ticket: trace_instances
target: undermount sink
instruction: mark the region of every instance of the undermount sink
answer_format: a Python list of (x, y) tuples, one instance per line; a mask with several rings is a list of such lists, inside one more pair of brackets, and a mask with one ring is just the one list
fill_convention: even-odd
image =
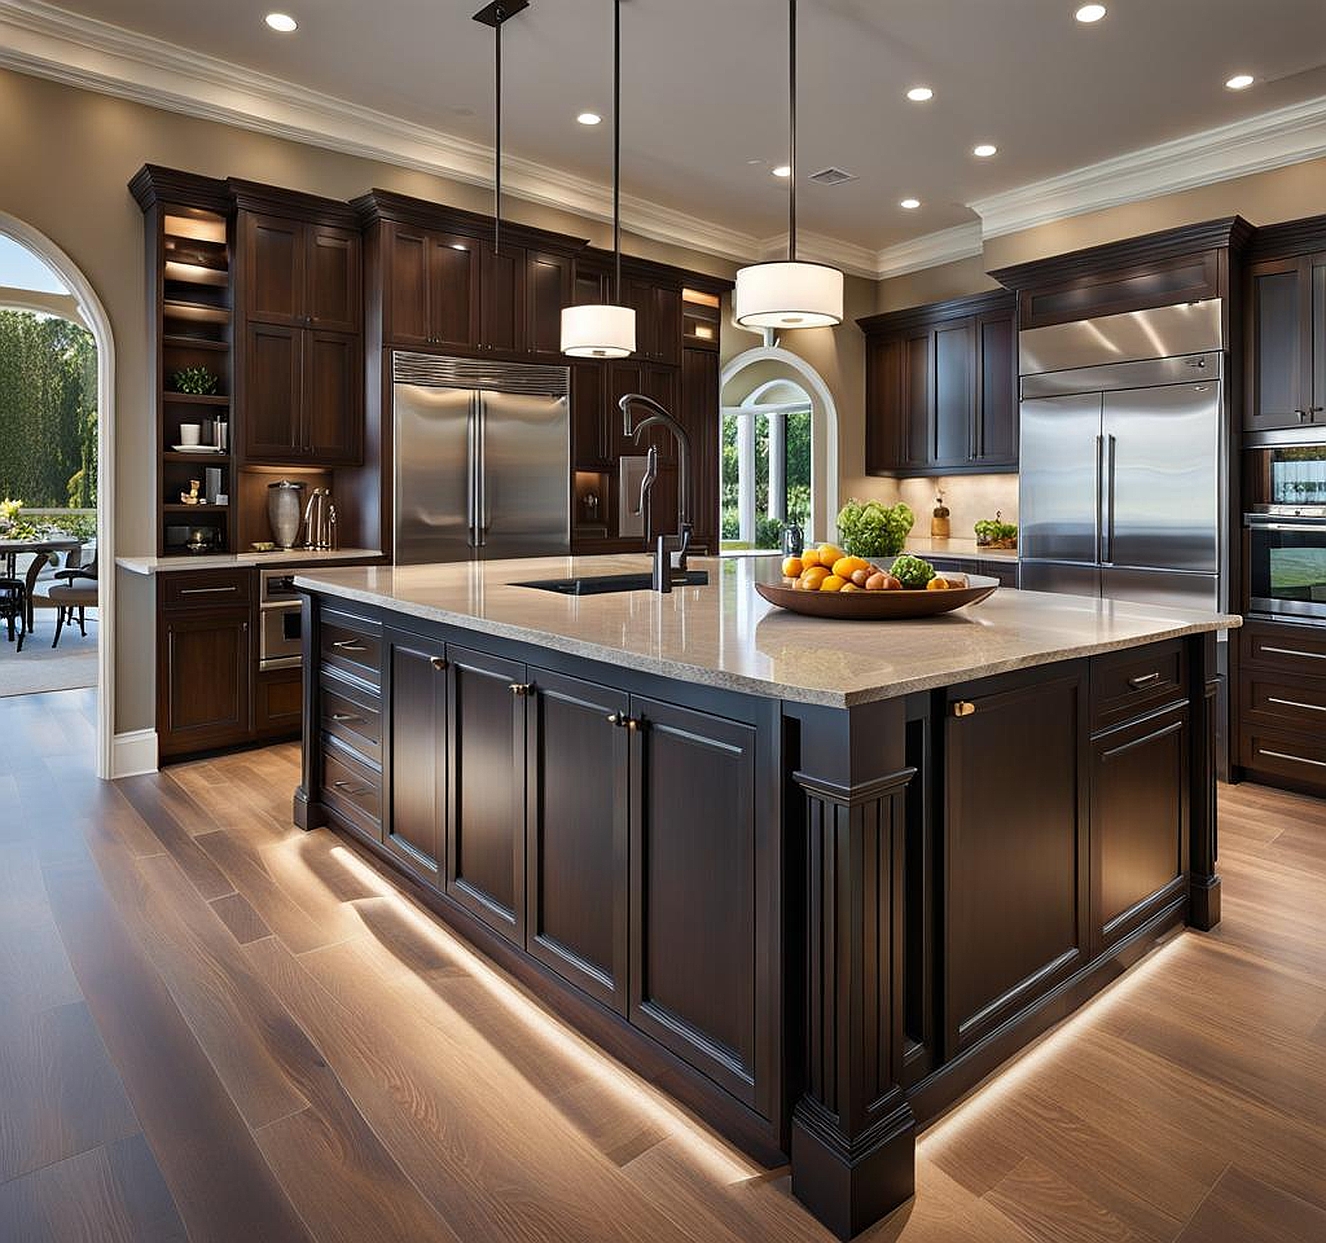
[[(593, 595), (648, 590), (652, 590), (652, 577), (649, 572), (639, 573), (562, 579), (540, 580), (511, 584), (566, 595)], [(708, 585), (709, 577), (707, 570), (691, 570), (682, 578), (674, 579), (673, 586), (678, 587)]]

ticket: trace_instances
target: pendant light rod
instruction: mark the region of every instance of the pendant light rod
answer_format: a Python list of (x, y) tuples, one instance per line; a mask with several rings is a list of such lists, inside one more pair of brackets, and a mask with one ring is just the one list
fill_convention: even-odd
[(615, 270), (614, 281), (614, 303), (622, 306), (622, 297), (620, 201), (621, 167), (621, 0), (614, 0), (614, 72), (613, 95), (613, 237)]
[(502, 129), (503, 101), (502, 82), (503, 78), (502, 31), (504, 23), (528, 8), (530, 0), (495, 0), (473, 15), (473, 20), (493, 28), (495, 35), (495, 163), (494, 186), (494, 253), (500, 253), (502, 205)]
[(789, 239), (788, 252), (789, 262), (796, 262), (797, 149), (797, 79), (797, 0), (789, 0), (789, 175), (790, 179), (789, 194)]

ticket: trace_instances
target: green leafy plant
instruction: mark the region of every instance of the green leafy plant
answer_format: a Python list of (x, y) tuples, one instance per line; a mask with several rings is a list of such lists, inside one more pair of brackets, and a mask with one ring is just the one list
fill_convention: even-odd
[(985, 546), (1005, 544), (1011, 546), (1016, 544), (1018, 533), (1018, 525), (1003, 522), (998, 517), (994, 519), (982, 519), (973, 524), (978, 544)]
[(936, 575), (934, 567), (924, 560), (915, 556), (905, 554), (896, 558), (889, 570), (907, 589), (923, 589)]
[(176, 371), (172, 377), (176, 392), (192, 395), (213, 395), (217, 393), (219, 382), (218, 376), (205, 366), (199, 365)]
[(21, 500), (7, 498), (0, 502), (0, 521), (7, 523), (12, 523), (18, 520), (23, 504)]
[(915, 522), (914, 512), (903, 502), (888, 507), (877, 501), (862, 502), (851, 498), (838, 514), (836, 523), (844, 550), (851, 555), (862, 557), (889, 556), (900, 553)]

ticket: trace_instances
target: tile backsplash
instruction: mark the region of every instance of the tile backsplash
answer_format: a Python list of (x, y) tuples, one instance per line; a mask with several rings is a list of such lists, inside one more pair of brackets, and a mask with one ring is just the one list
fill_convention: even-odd
[(909, 479), (872, 479), (859, 490), (863, 499), (878, 499), (891, 504), (904, 500), (917, 515), (913, 535), (924, 536), (929, 535), (931, 514), (937, 495), (942, 495), (949, 509), (952, 537), (956, 539), (974, 539), (974, 522), (984, 518), (994, 518), (998, 510), (1006, 521), (1016, 523), (1018, 519), (1018, 476), (1014, 474), (998, 474)]

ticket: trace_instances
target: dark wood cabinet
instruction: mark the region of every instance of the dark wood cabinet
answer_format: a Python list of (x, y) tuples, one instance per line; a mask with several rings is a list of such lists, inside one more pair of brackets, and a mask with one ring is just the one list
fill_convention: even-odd
[(627, 885), (629, 785), (629, 696), (622, 691), (548, 670), (534, 669), (530, 674), (535, 690), (528, 708), (526, 845), (527, 871), (527, 949), (530, 954), (593, 997), (623, 1015), (627, 1014)]
[[(1087, 778), (1088, 700), (1085, 664), (1058, 666), (1059, 677), (1047, 678), (1042, 670), (946, 691), (944, 806), (946, 860), (945, 1043), (950, 1056), (970, 1047), (1052, 990), (1086, 961), (1090, 948)], [(1029, 770), (1039, 774), (1032, 790), (1025, 786)]]
[(866, 406), (866, 472), (881, 475), (913, 475), (1015, 471), (1018, 453), (1017, 350), (1014, 298), (1010, 293), (994, 293), (859, 320), (867, 335)]
[(690, 435), (692, 452), (691, 507), (694, 546), (716, 556), (719, 550), (719, 481), (721, 418), (718, 356), (713, 350), (688, 348), (683, 351), (680, 420)]
[(481, 250), (479, 303), (480, 307), (480, 325), (479, 344), (482, 349), (511, 353), (526, 352), (526, 252), (523, 248), (503, 242), (499, 252), (489, 244), (483, 245)]
[(254, 680), (254, 697), (253, 712), (255, 737), (260, 740), (292, 737), (297, 735), (301, 727), (303, 695), (302, 669), (295, 667), (259, 671)]
[(448, 663), (446, 867), (445, 893), (504, 937), (523, 945), (525, 922), (524, 896), (525, 870), (524, 814), (525, 665), (464, 648), (449, 646), (445, 655)]
[(1248, 278), (1247, 343), (1247, 399), (1245, 405), (1245, 429), (1251, 432), (1319, 425), (1326, 430), (1326, 253), (1262, 260), (1250, 266)]
[(360, 236), (350, 229), (291, 218), (242, 210), (239, 214), (238, 227), (244, 270), (241, 283), (244, 315), (249, 321), (358, 333), (362, 320), (362, 261)]
[(157, 618), (157, 725), (159, 753), (163, 758), (237, 745), (249, 740), (252, 730), (253, 620), (251, 606), (251, 571), (221, 571), (163, 575), (158, 581)]
[(286, 462), (295, 458), (302, 448), (300, 418), (304, 377), (303, 347), (304, 329), (258, 322), (246, 326), (240, 351), (243, 369), (241, 378), (242, 416), (235, 420), (235, 448), (244, 460)]
[(623, 299), (636, 310), (637, 347), (636, 355), (643, 359), (675, 366), (681, 361), (683, 327), (681, 292), (679, 287), (664, 286), (647, 279), (627, 280)]
[(1188, 708), (1186, 703), (1093, 738), (1091, 782), (1092, 898), (1092, 928), (1095, 952), (1102, 952), (1126, 937), (1166, 902), (1179, 901), (1186, 892), (1188, 847), (1188, 793), (1185, 779), (1189, 761)]
[(245, 462), (331, 466), (354, 463), (363, 456), (362, 340), (357, 336), (255, 322), (246, 325), (241, 352), (243, 369), (241, 417), (236, 419), (236, 448)]
[(404, 346), (439, 346), (469, 350), (478, 345), (480, 335), (479, 296), (481, 280), (481, 245), (475, 238), (390, 224), (384, 227), (384, 336), (387, 343)]
[(1238, 633), (1239, 661), (1237, 762), (1247, 775), (1259, 781), (1319, 795), (1326, 794), (1326, 627), (1249, 620)]
[[(383, 841), (413, 869), (436, 881), (440, 875), (443, 856), (446, 777), (447, 705), (446, 659), (444, 646), (413, 635), (390, 631), (386, 634), (389, 767), (386, 786), (387, 801)], [(349, 704), (340, 713), (350, 718), (365, 715), (358, 705)]]
[(614, 440), (609, 427), (608, 384), (607, 369), (601, 362), (571, 362), (572, 463), (575, 469), (598, 471), (611, 463)]
[(760, 1104), (757, 1077), (762, 1041), (769, 1038), (760, 1009), (759, 957), (775, 931), (759, 920), (760, 895), (769, 883), (770, 856), (756, 820), (754, 727), (652, 699), (632, 698), (631, 826), (630, 1021), (750, 1106)]
[(571, 303), (573, 283), (573, 259), (566, 255), (529, 251), (526, 255), (526, 268), (524, 281), (525, 299), (525, 345), (528, 353), (554, 361), (564, 361), (561, 350), (561, 311)]

